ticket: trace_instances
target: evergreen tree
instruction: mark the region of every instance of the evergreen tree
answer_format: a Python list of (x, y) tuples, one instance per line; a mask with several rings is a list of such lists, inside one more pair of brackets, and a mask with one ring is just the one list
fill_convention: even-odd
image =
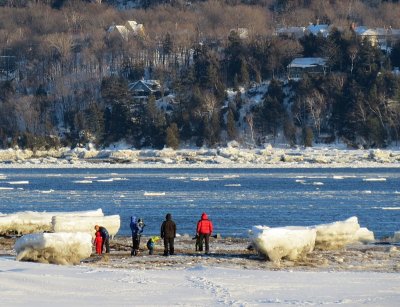
[(227, 129), (226, 127), (229, 140), (233, 140), (236, 139), (237, 135), (237, 131), (235, 121), (234, 114), (231, 108), (229, 108), (227, 116), (227, 125), (226, 123)]
[(131, 99), (126, 81), (120, 78), (112, 76), (103, 80), (101, 89), (101, 93), (104, 104), (107, 106), (108, 110), (106, 116), (108, 116), (106, 126), (107, 130), (106, 131), (107, 135), (105, 136), (108, 142), (114, 142), (130, 136), (131, 132)]
[(166, 146), (174, 149), (178, 149), (179, 145), (179, 131), (178, 127), (176, 123), (172, 123), (167, 129), (166, 134)]

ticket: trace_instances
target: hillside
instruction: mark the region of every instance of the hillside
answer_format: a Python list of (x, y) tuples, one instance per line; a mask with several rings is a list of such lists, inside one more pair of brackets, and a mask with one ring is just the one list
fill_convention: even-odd
[(100, 148), (122, 140), (137, 148), (177, 148), (189, 145), (216, 147), (234, 140), (249, 148), (271, 142), (310, 146), (316, 143), (340, 142), (356, 148), (386, 147), (399, 141), (400, 123), (400, 81), (397, 68), (400, 64), (400, 7), (397, 1), (251, 1), (164, 2), (152, 1), (0, 1), (0, 148), (14, 147), (36, 149), (94, 144)]

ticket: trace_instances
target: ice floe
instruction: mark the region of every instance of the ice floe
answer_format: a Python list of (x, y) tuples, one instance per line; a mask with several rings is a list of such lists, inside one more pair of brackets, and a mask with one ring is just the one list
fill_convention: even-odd
[(290, 260), (295, 260), (304, 257), (314, 249), (316, 234), (316, 230), (311, 228), (303, 227), (283, 227), (271, 228), (264, 226), (255, 226), (251, 228), (250, 237), (257, 250), (268, 257), (272, 261), (276, 262), (281, 260), (282, 258), (286, 258)]
[(53, 216), (72, 216), (70, 217), (79, 216), (103, 216), (102, 208), (95, 210), (82, 211), (62, 212), (47, 212), (25, 211), (18, 212), (4, 215), (0, 217), (0, 235), (11, 234), (18, 234), (20, 235), (38, 232), (53, 231), (52, 220)]
[(17, 254), (16, 260), (21, 261), (30, 261), (57, 264), (79, 264), (81, 260), (90, 257), (92, 250), (92, 236), (87, 233), (36, 233), (24, 235), (15, 242), (14, 248)]
[(366, 228), (360, 228), (357, 217), (352, 217), (347, 220), (307, 227), (292, 226), (271, 228), (266, 226), (253, 226), (249, 232), (249, 236), (258, 252), (265, 255), (271, 260), (276, 262), (284, 258), (294, 260), (304, 257), (315, 249), (324, 250), (331, 250), (340, 249), (349, 244), (357, 242), (366, 243), (375, 242), (374, 234)]
[(100, 216), (70, 216), (56, 215), (52, 217), (52, 230), (55, 232), (83, 232), (88, 233), (94, 236), (95, 232), (94, 227), (95, 225), (99, 225), (105, 227), (108, 231), (111, 237), (115, 236), (119, 230), (120, 226), (120, 215)]

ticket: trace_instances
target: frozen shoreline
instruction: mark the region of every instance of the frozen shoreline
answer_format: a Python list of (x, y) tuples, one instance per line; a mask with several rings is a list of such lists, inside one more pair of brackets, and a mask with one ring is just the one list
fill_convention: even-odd
[(212, 149), (181, 149), (176, 151), (171, 149), (155, 150), (144, 149), (140, 150), (121, 148), (98, 150), (91, 148), (77, 148), (73, 149), (63, 148), (57, 150), (41, 151), (20, 150), (16, 149), (0, 150), (0, 168), (7, 168), (140, 168), (266, 168), (394, 168), (400, 168), (400, 148), (382, 150), (378, 149), (370, 150), (357, 150), (341, 149), (334, 147), (297, 148), (274, 148), (269, 145), (263, 148), (248, 149), (237, 147), (228, 147)]

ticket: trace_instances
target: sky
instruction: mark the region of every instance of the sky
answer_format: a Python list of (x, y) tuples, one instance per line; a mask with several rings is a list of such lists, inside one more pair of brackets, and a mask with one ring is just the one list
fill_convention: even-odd
[(396, 306), (400, 300), (400, 274), (392, 273), (320, 271), (322, 272), (249, 270), (241, 268), (224, 268), (200, 266), (185, 269), (137, 270), (99, 268), (82, 265), (76, 266), (65, 266), (27, 262), (18, 262), (12, 257), (0, 256), (0, 306), (7, 306), (169, 306), (173, 305), (184, 306), (258, 306), (262, 305), (275, 306), (295, 305), (300, 306), (308, 305), (383, 306)]

